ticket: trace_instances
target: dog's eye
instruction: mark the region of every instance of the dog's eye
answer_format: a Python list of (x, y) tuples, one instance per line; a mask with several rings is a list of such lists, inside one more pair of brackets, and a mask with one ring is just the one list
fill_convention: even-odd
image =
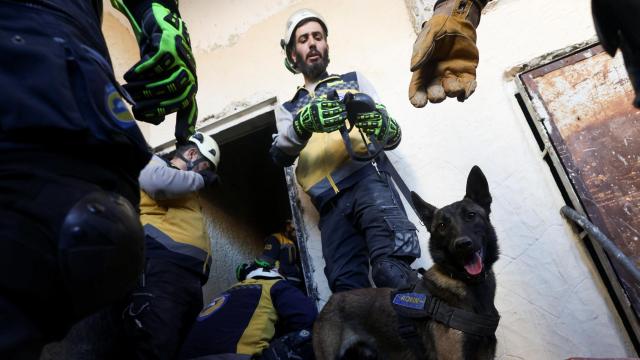
[(447, 227), (446, 224), (442, 223), (438, 223), (436, 227), (436, 230), (440, 232), (444, 232), (445, 231)]
[(476, 213), (474, 212), (467, 212), (465, 216), (466, 219), (468, 220), (472, 220), (476, 215)]

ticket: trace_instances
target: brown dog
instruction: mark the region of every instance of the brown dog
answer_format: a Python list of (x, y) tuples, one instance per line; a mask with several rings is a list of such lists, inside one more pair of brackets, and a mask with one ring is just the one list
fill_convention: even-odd
[[(486, 179), (480, 169), (474, 165), (468, 176), (465, 197), (461, 200), (439, 209), (425, 202), (416, 194), (412, 192), (412, 200), (431, 235), (428, 248), (435, 264), (428, 270), (422, 272), (423, 276), (414, 289), (403, 291), (385, 288), (356, 290), (334, 294), (322, 310), (314, 326), (313, 337), (314, 351), (318, 360), (352, 359), (493, 359), (497, 340), (494, 333), (499, 318), (494, 302), (496, 284), (492, 266), (498, 258), (499, 252), (495, 231), (489, 220), (491, 197)], [(409, 316), (399, 317), (398, 312)]]

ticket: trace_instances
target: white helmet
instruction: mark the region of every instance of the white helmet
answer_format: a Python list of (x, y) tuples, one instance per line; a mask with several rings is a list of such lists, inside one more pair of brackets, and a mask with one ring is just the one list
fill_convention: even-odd
[(287, 47), (292, 40), (294, 32), (300, 23), (308, 19), (314, 19), (318, 21), (324, 30), (326, 37), (328, 34), (328, 30), (325, 21), (321, 15), (310, 9), (301, 9), (292, 14), (287, 21), (285, 29), (284, 37), (281, 39), (280, 44), (286, 55), (285, 65), (288, 70), (295, 74), (299, 73), (290, 54), (287, 50)]
[(284, 275), (283, 277), (276, 269), (268, 269), (260, 267), (258, 267), (250, 272), (246, 275), (246, 279), (260, 278), (271, 279), (284, 279)]
[(217, 168), (220, 161), (220, 152), (219, 147), (216, 141), (211, 137), (207, 135), (200, 132), (197, 132), (191, 136), (188, 141), (195, 144), (198, 148), (201, 154), (214, 164), (215, 167)]

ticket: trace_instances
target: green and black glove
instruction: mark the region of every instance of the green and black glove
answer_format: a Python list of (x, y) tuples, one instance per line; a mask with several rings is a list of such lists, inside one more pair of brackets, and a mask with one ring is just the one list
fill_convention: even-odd
[(303, 138), (308, 139), (313, 132), (324, 132), (328, 133), (338, 130), (344, 123), (347, 118), (345, 105), (340, 100), (331, 100), (316, 98), (300, 110), (294, 119), (293, 123), (294, 129), (297, 135)]
[(355, 120), (355, 126), (359, 128), (368, 135), (374, 135), (377, 140), (382, 140), (386, 137), (388, 142), (384, 145), (391, 145), (396, 143), (400, 140), (401, 134), (400, 128), (395, 120), (389, 116), (384, 105), (380, 104), (376, 104), (376, 111), (362, 113), (358, 114)]
[[(113, 6), (126, 15), (131, 23), (140, 47), (141, 60), (130, 69), (123, 77), (128, 82), (124, 86), (136, 103), (133, 107), (133, 112), (136, 119), (155, 124), (161, 123), (167, 114), (177, 112), (176, 131), (175, 135), (179, 144), (186, 143), (188, 138), (195, 132), (195, 125), (198, 113), (195, 97), (197, 90), (196, 66), (186, 25), (178, 13), (177, 4), (174, 0), (155, 0), (143, 1), (111, 0)], [(131, 8), (126, 6), (132, 2)]]

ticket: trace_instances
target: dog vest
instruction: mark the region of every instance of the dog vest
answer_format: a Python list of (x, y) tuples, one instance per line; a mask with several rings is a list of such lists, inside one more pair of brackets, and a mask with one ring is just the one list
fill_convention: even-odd
[(448, 327), (470, 334), (478, 336), (490, 336), (495, 334), (499, 322), (500, 316), (483, 315), (451, 306), (434, 296), (424, 287), (407, 290), (398, 290), (391, 292), (390, 300), (398, 319), (398, 330), (401, 337), (406, 340), (411, 350), (417, 359), (422, 359), (426, 353), (415, 324), (416, 319), (432, 319)]

